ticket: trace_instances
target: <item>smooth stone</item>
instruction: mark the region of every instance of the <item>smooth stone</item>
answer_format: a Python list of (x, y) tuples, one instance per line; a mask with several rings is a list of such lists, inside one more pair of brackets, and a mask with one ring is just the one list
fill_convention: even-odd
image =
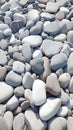
[(14, 52), (13, 55), (13, 59), (18, 61), (25, 62), (25, 58), (23, 57), (22, 53), (18, 52)]
[(4, 2), (6, 3), (1, 6), (1, 11), (5, 12), (9, 10), (10, 6), (10, 3), (8, 2)]
[(24, 26), (26, 23), (26, 19), (25, 15), (23, 15), (19, 13), (14, 13), (13, 18), (13, 20), (20, 20), (24, 22)]
[(72, 94), (73, 92), (73, 77), (72, 75), (69, 86), (69, 90)]
[(56, 130), (57, 129), (62, 130), (66, 130), (67, 128), (67, 122), (65, 118), (61, 117), (56, 117), (52, 118), (52, 119), (48, 121), (48, 130)]
[(57, 35), (54, 39), (55, 41), (64, 42), (66, 39), (66, 35), (64, 34), (61, 34)]
[(6, 68), (5, 67), (1, 67), (0, 65), (0, 81), (3, 81), (5, 79), (6, 73)]
[(30, 72), (31, 70), (31, 65), (29, 63), (25, 63), (25, 66), (26, 72)]
[(44, 32), (52, 36), (53, 36), (57, 35), (60, 31), (60, 26), (58, 22), (56, 21), (52, 22), (51, 22), (47, 24), (44, 28)]
[(55, 55), (59, 53), (63, 46), (64, 45), (60, 42), (49, 40), (44, 40), (41, 46), (41, 48), (40, 48), (43, 53), (44, 54), (50, 58)]
[(32, 76), (30, 72), (26, 72), (23, 77), (22, 82), (24, 88), (28, 89), (32, 89), (33, 81), (33, 80)]
[(31, 59), (31, 54), (32, 56), (31, 51), (30, 45), (26, 43), (27, 44), (23, 44), (22, 49), (22, 54), (24, 57), (26, 62), (29, 62)]
[(69, 31), (67, 34), (67, 41), (73, 44), (73, 31)]
[(2, 31), (0, 29), (0, 40), (4, 39), (5, 38)]
[(32, 48), (40, 46), (42, 42), (42, 37), (38, 35), (32, 35), (27, 37), (26, 37), (22, 39), (22, 43), (25, 44), (25, 43), (29, 45), (31, 46), (29, 47), (34, 47)]
[(19, 114), (15, 116), (13, 123), (13, 130), (17, 130), (15, 129), (19, 130), (22, 130), (24, 128), (25, 122), (25, 117), (23, 113), (19, 113)]
[(10, 23), (10, 27), (13, 33), (13, 34), (18, 32), (20, 28), (24, 27), (24, 22), (21, 20), (15, 20)]
[(3, 31), (6, 29), (9, 29), (9, 26), (6, 24), (0, 23), (0, 30)]
[(69, 13), (66, 18), (69, 20), (71, 20), (71, 19), (73, 16), (73, 8)]
[(44, 69), (44, 62), (42, 58), (38, 58), (40, 59), (34, 59), (30, 61), (30, 63), (32, 70), (35, 74), (39, 74), (39, 75), (43, 73)]
[(20, 0), (19, 4), (22, 6), (25, 6), (28, 2), (28, 0)]
[(68, 86), (70, 83), (70, 78), (71, 78), (69, 73), (64, 73), (59, 76), (59, 81), (60, 85), (64, 90), (67, 86), (68, 88)]
[(65, 7), (60, 7), (60, 11), (64, 12), (65, 16), (66, 15), (69, 13), (69, 9)]
[(4, 118), (7, 124), (8, 130), (12, 130), (13, 122), (13, 113), (11, 111), (7, 111), (6, 113), (5, 111)]
[(66, 105), (68, 108), (72, 110), (73, 108), (73, 100), (70, 96), (69, 100)]
[(43, 29), (43, 22), (39, 21), (38, 21), (35, 26), (33, 26), (30, 30), (30, 34), (33, 35), (40, 35)]
[(13, 35), (15, 34), (12, 34), (10, 40), (10, 44), (13, 45), (15, 44), (16, 40), (15, 36)]
[(55, 16), (57, 20), (61, 21), (61, 20), (65, 18), (65, 15), (63, 11), (58, 11)]
[(22, 112), (22, 110), (20, 106), (19, 106), (14, 110), (13, 114), (16, 115), (17, 115)]
[(67, 64), (67, 58), (66, 54), (62, 53), (58, 53), (60, 54), (56, 54), (56, 55), (52, 57), (50, 67), (51, 65), (51, 69), (55, 71), (66, 66)]
[(7, 100), (12, 96), (13, 92), (13, 88), (9, 85), (4, 82), (0, 82), (0, 103), (1, 103)]
[(24, 111), (28, 109), (30, 105), (29, 101), (25, 101), (21, 103), (21, 107), (22, 111)]
[(33, 53), (33, 59), (37, 59), (35, 58), (39, 59), (37, 58), (42, 58), (43, 55), (42, 54), (41, 50), (35, 50)]
[(59, 7), (63, 6), (67, 6), (69, 2), (69, 0), (59, 0), (58, 2), (57, 0), (57, 4)]
[(6, 50), (8, 46), (8, 42), (4, 39), (3, 38), (0, 42), (0, 47), (2, 50)]
[(56, 13), (57, 12), (59, 7), (58, 6), (56, 3), (52, 2), (47, 2), (46, 9), (47, 12), (52, 13)]
[(68, 58), (71, 52), (71, 49), (69, 45), (68, 44), (64, 44), (62, 50), (61, 48), (61, 53), (65, 53), (67, 56)]
[(9, 100), (6, 105), (7, 110), (13, 111), (18, 107), (19, 103), (19, 102), (16, 96), (14, 96), (16, 95), (12, 96)]
[(7, 59), (6, 54), (1, 48), (0, 51), (0, 65), (5, 65), (7, 63)]
[(73, 52), (71, 53), (70, 54), (68, 59), (67, 68), (67, 72), (71, 75), (73, 75)]
[(62, 73), (63, 75), (63, 69), (61, 68), (57, 70), (56, 73), (57, 77), (59, 77)]
[(0, 118), (0, 130), (8, 130), (8, 128), (7, 124), (5, 120), (1, 115)]
[[(38, 130), (36, 129), (40, 130), (44, 130), (48, 127), (47, 126), (46, 122), (42, 121), (39, 116), (37, 112), (36, 114), (32, 109), (27, 109), (25, 112), (25, 116), (26, 124), (29, 130)], [(36, 128), (36, 124), (38, 124), (37, 126)], [(31, 119), (32, 119), (32, 120), (31, 121)]]
[(4, 114), (6, 111), (6, 105), (0, 104), (0, 116), (4, 116)]
[(40, 17), (39, 16), (39, 11), (35, 9), (33, 9), (29, 11), (27, 17), (28, 21), (32, 21), (36, 23), (37, 22), (38, 22)]
[(42, 19), (43, 17), (45, 21), (46, 20), (53, 21), (55, 18), (56, 17), (52, 14), (46, 12), (42, 12), (40, 15)]
[(44, 70), (42, 74), (40, 75), (40, 79), (44, 81), (46, 81), (47, 75), (48, 77), (51, 73), (50, 64), (50, 60), (46, 57), (45, 56), (43, 57), (44, 63)]
[(69, 101), (69, 95), (65, 92), (62, 90), (61, 89), (61, 93), (59, 97), (61, 99), (61, 103), (64, 105), (66, 105)]
[(9, 16), (5, 16), (4, 19), (5, 24), (10, 25), (11, 21), (11, 18)]
[(42, 120), (47, 121), (56, 115), (59, 110), (61, 105), (61, 101), (60, 98), (56, 98), (50, 97), (51, 98), (47, 98), (46, 104), (45, 102), (41, 107), (40, 105), (39, 111), (39, 115)]
[(67, 130), (72, 130), (73, 128), (73, 122), (72, 124), (73, 120), (73, 117), (69, 116), (67, 120)]
[(25, 37), (29, 36), (29, 30), (27, 29), (25, 30), (21, 28), (19, 31), (19, 36), (20, 40), (24, 38)]
[(10, 29), (6, 29), (6, 31), (5, 29), (3, 33), (4, 35), (5, 36), (10, 36), (12, 34), (12, 30)]
[(24, 90), (23, 86), (18, 86), (20, 87), (16, 87), (14, 90), (14, 92), (15, 96), (19, 98), (19, 97), (23, 97), (24, 95)]
[(19, 73), (24, 73), (25, 68), (25, 64), (21, 63), (23, 62), (18, 61), (14, 61), (13, 64), (13, 71)]
[[(55, 73), (51, 73), (50, 76), (47, 77), (46, 82), (46, 88), (49, 93), (55, 96), (57, 96), (60, 92), (61, 91), (60, 86), (58, 81), (57, 76)], [(53, 81), (54, 81), (54, 82), (53, 83)]]
[(43, 80), (36, 79), (33, 84), (32, 91), (32, 99), (34, 103), (34, 105), (39, 106), (46, 102), (46, 86), (45, 82), (41, 81)]
[(38, 2), (46, 4), (48, 1), (49, 0), (38, 0)]
[(5, 0), (1, 0), (0, 3), (1, 4), (2, 4), (6, 1)]
[(20, 85), (21, 85), (22, 77), (18, 74), (14, 72), (11, 70), (6, 76), (5, 80), (7, 84), (12, 85), (10, 86), (16, 87)]
[(59, 112), (58, 110), (57, 116), (64, 117), (66, 117), (68, 114), (68, 108), (66, 106), (62, 106), (61, 108), (60, 106)]
[(28, 20), (30, 21), (27, 21), (26, 28), (29, 29), (34, 26), (34, 22), (32, 20)]

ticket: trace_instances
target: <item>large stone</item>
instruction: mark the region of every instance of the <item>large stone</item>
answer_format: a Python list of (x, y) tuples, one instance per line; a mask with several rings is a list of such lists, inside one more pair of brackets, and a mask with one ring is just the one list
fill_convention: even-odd
[(22, 39), (22, 43), (25, 44), (25, 43), (29, 45), (31, 46), (29, 47), (37, 47), (41, 45), (42, 41), (42, 37), (38, 35), (33, 35), (26, 37)]
[(61, 101), (60, 98), (56, 98), (50, 97), (49, 99), (48, 97), (46, 103), (41, 106), (40, 105), (39, 114), (41, 119), (45, 121), (49, 120), (50, 119), (56, 115), (59, 110), (61, 105)]
[(67, 70), (70, 75), (73, 75), (73, 51), (69, 56), (67, 66)]
[(56, 71), (57, 70), (66, 66), (67, 64), (67, 58), (66, 54), (62, 53), (58, 54), (56, 54), (56, 55), (52, 57), (51, 61), (51, 65), (50, 63), (51, 66), (51, 69)]
[(59, 8), (57, 4), (53, 2), (48, 2), (46, 6), (46, 11), (50, 13), (56, 13), (58, 9)]
[(11, 97), (13, 93), (13, 88), (9, 85), (4, 82), (0, 82), (0, 103), (1, 103), (5, 101)]
[(50, 58), (55, 55), (59, 53), (63, 46), (64, 45), (60, 42), (49, 40), (44, 40), (41, 46), (41, 49), (43, 53), (44, 54)]
[[(42, 121), (39, 116), (37, 112), (36, 114), (32, 109), (27, 109), (25, 112), (25, 116), (26, 124), (29, 130), (45, 130), (47, 126), (46, 122)], [(36, 124), (38, 124), (37, 126), (36, 128)], [(32, 120), (31, 121), (31, 119), (32, 119)]]
[[(55, 73), (51, 73), (50, 76), (47, 77), (46, 84), (46, 88), (48, 92), (55, 96), (57, 96), (60, 92), (61, 91), (60, 86), (58, 81), (57, 76)], [(54, 82), (53, 83), (53, 81), (54, 81)]]
[(42, 80), (36, 79), (33, 84), (32, 93), (32, 99), (35, 105), (38, 106), (39, 106), (46, 102), (46, 85)]

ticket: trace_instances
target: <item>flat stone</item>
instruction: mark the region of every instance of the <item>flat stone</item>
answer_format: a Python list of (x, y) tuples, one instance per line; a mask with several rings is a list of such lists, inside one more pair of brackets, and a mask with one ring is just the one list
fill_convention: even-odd
[(22, 55), (24, 56), (25, 60), (25, 61), (29, 62), (31, 59), (31, 54), (32, 56), (31, 51), (30, 45), (26, 43), (27, 44), (23, 44), (22, 49)]
[(8, 130), (8, 128), (5, 120), (1, 115), (0, 117), (0, 130)]
[(18, 52), (14, 52), (13, 55), (13, 59), (18, 61), (25, 62), (25, 58), (23, 57), (22, 53)]
[(40, 14), (41, 18), (44, 18), (44, 20), (48, 20), (53, 21), (55, 18), (56, 17), (52, 14), (45, 12), (43, 12)]
[(4, 118), (7, 124), (8, 130), (11, 130), (13, 125), (13, 113), (9, 111), (7, 111), (6, 113), (5, 111)]
[(57, 69), (65, 67), (67, 64), (67, 56), (63, 53), (59, 53), (61, 54), (56, 54), (56, 55), (52, 57), (51, 62), (51, 64), (50, 65), (52, 70), (57, 70)]
[(73, 128), (73, 123), (72, 125), (73, 119), (73, 117), (69, 116), (67, 120), (67, 130), (72, 130)]
[(73, 77), (72, 75), (69, 86), (69, 90), (72, 94), (73, 92)]
[(57, 35), (60, 31), (60, 26), (58, 22), (56, 21), (52, 22), (51, 22), (47, 24), (44, 28), (44, 32), (52, 36), (53, 36)]
[(5, 65), (7, 62), (7, 58), (5, 53), (1, 48), (0, 51), (0, 65)]
[(31, 66), (32, 70), (35, 74), (42, 74), (44, 70), (44, 64), (43, 66), (44, 62), (42, 58), (38, 58), (40, 59), (34, 59), (30, 61)]
[(66, 39), (66, 35), (64, 34), (61, 34), (57, 35), (54, 39), (55, 41), (64, 42)]
[(25, 124), (25, 118), (23, 113), (20, 113), (16, 116), (15, 117), (13, 123), (13, 129), (16, 130), (16, 129), (19, 130), (23, 129)]
[(67, 41), (73, 44), (73, 31), (69, 31), (67, 34)]
[(49, 99), (48, 97), (46, 103), (41, 106), (39, 110), (39, 114), (41, 119), (45, 121), (49, 120), (50, 119), (56, 115), (59, 110), (61, 105), (61, 101), (60, 98), (56, 98), (50, 97)]
[[(57, 96), (60, 92), (61, 91), (60, 86), (58, 81), (57, 76), (55, 73), (51, 73), (50, 76), (47, 77), (46, 82), (46, 88), (48, 92), (55, 96)], [(53, 81), (54, 81), (54, 82), (53, 83)]]
[(13, 92), (13, 88), (9, 85), (4, 82), (0, 82), (0, 103), (1, 103), (7, 100), (12, 96)]
[(39, 106), (46, 102), (46, 85), (42, 80), (36, 79), (33, 84), (32, 93), (32, 99), (35, 105), (38, 106)]
[(5, 67), (1, 67), (0, 65), (0, 81), (4, 80), (6, 75), (6, 68)]
[(61, 117), (56, 117), (52, 118), (52, 119), (48, 121), (48, 130), (56, 130), (57, 129), (62, 130), (66, 130), (67, 128), (67, 123), (65, 118)]
[(50, 65), (50, 60), (46, 57), (45, 56), (43, 57), (44, 63), (44, 70), (42, 74), (40, 76), (41, 80), (46, 81), (47, 76), (49, 76), (51, 72)]
[(65, 18), (65, 15), (63, 11), (59, 11), (56, 13), (56, 17), (55, 15), (56, 19), (58, 19), (60, 21)]
[(66, 106), (62, 106), (61, 108), (60, 106), (59, 112), (58, 110), (57, 116), (64, 117), (66, 117), (68, 114), (68, 108)]
[(67, 72), (71, 75), (73, 75), (73, 51), (69, 56), (67, 66)]
[(39, 22), (39, 17), (40, 19), (39, 15), (39, 11), (35, 9), (30, 10), (28, 13), (28, 17), (27, 15), (28, 20), (30, 20), (36, 23), (38, 20)]
[(37, 59), (35, 58), (39, 59), (37, 58), (42, 58), (43, 55), (42, 54), (41, 50), (35, 50), (33, 54), (33, 59)]
[(46, 6), (46, 11), (50, 13), (56, 13), (57, 12), (59, 7), (58, 6), (56, 3), (52, 2), (48, 2)]
[(19, 99), (19, 97), (23, 97), (24, 95), (24, 90), (23, 86), (18, 86), (20, 87), (16, 87), (14, 90), (15, 97), (16, 95)]
[[(25, 114), (26, 124), (29, 130), (38, 130), (36, 129), (41, 130), (45, 130), (47, 127), (47, 126), (46, 122), (42, 121), (39, 116), (37, 112), (36, 114), (32, 109), (27, 109), (25, 112)], [(36, 123), (37, 125), (38, 123), (37, 128), (36, 127)], [(32, 120), (31, 121), (31, 119), (32, 119)]]
[(26, 72), (23, 77), (22, 83), (24, 88), (28, 89), (32, 89), (33, 81), (33, 80), (32, 76), (30, 72)]
[(18, 107), (19, 103), (17, 98), (14, 94), (14, 96), (10, 98), (6, 105), (7, 110), (13, 111)]
[(54, 41), (50, 40), (44, 40), (41, 46), (41, 50), (43, 53), (44, 54), (50, 58), (55, 55), (59, 53), (63, 46), (61, 42)]
[(22, 39), (22, 43), (25, 44), (25, 43), (29, 45), (31, 46), (29, 47), (34, 47), (32, 48), (40, 46), (42, 42), (42, 37), (38, 35), (32, 35), (27, 37), (26, 37)]
[(60, 85), (64, 90), (67, 86), (68, 88), (68, 86), (70, 83), (70, 78), (71, 78), (69, 73), (64, 73), (60, 75), (59, 80)]
[(18, 61), (14, 61), (13, 64), (13, 71), (19, 73), (24, 73), (25, 68), (25, 64), (21, 63), (23, 62)]
[(5, 80), (7, 84), (8, 83), (10, 85), (12, 85), (14, 87), (21, 85), (22, 77), (18, 74), (14, 72), (11, 70), (6, 76)]

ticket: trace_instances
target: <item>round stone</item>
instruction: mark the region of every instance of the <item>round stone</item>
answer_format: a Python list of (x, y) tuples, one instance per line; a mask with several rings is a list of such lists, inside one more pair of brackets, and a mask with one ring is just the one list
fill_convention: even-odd
[(52, 13), (56, 13), (59, 7), (57, 4), (58, 3), (51, 2), (47, 2), (46, 9), (47, 12)]
[(1, 115), (0, 118), (0, 130), (8, 130), (8, 128), (7, 124), (5, 120)]
[(57, 116), (64, 117), (66, 117), (68, 114), (68, 108), (66, 106), (62, 106), (61, 108), (60, 106), (59, 112), (58, 110)]
[(23, 62), (18, 61), (14, 61), (13, 64), (13, 71), (19, 73), (24, 73), (25, 68), (25, 64), (21, 63)]
[(70, 54), (68, 59), (67, 68), (67, 72), (71, 75), (73, 75), (73, 52), (71, 53)]
[(42, 58), (42, 52), (39, 50), (35, 50), (37, 51), (34, 51), (33, 55), (33, 59), (38, 58), (36, 59), (41, 58)]
[(67, 34), (67, 41), (73, 44), (73, 31), (69, 31)]
[(60, 7), (60, 11), (64, 12), (65, 16), (66, 15), (69, 13), (69, 9), (65, 7)]
[(72, 130), (73, 128), (73, 123), (72, 125), (73, 119), (73, 117), (69, 116), (67, 120), (67, 128), (68, 130)]
[(12, 34), (12, 30), (11, 29), (8, 29), (4, 30), (3, 34), (6, 36), (10, 36)]
[(54, 39), (55, 41), (64, 42), (66, 39), (66, 35), (64, 34), (61, 34), (57, 35)]
[(22, 111), (24, 111), (28, 109), (30, 105), (29, 101), (25, 101), (21, 103), (21, 107)]
[(23, 97), (24, 95), (24, 90), (23, 86), (18, 86), (20, 87), (16, 87), (14, 90), (15, 97), (16, 95), (19, 99), (19, 97)]
[(42, 80), (36, 79), (33, 84), (32, 93), (32, 99), (35, 105), (38, 106), (39, 106), (46, 102), (46, 85)]
[(1, 48), (0, 51), (0, 65), (5, 65), (7, 62), (7, 58), (5, 53)]
[(69, 90), (72, 94), (73, 92), (73, 77), (72, 75), (69, 86)]
[(6, 75), (6, 68), (5, 67), (1, 67), (0, 65), (0, 81), (4, 80)]

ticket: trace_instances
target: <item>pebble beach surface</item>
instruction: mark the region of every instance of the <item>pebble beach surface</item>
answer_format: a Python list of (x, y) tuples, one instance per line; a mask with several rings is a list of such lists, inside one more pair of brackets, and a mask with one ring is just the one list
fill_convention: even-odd
[(0, 130), (73, 130), (73, 0), (0, 0)]

